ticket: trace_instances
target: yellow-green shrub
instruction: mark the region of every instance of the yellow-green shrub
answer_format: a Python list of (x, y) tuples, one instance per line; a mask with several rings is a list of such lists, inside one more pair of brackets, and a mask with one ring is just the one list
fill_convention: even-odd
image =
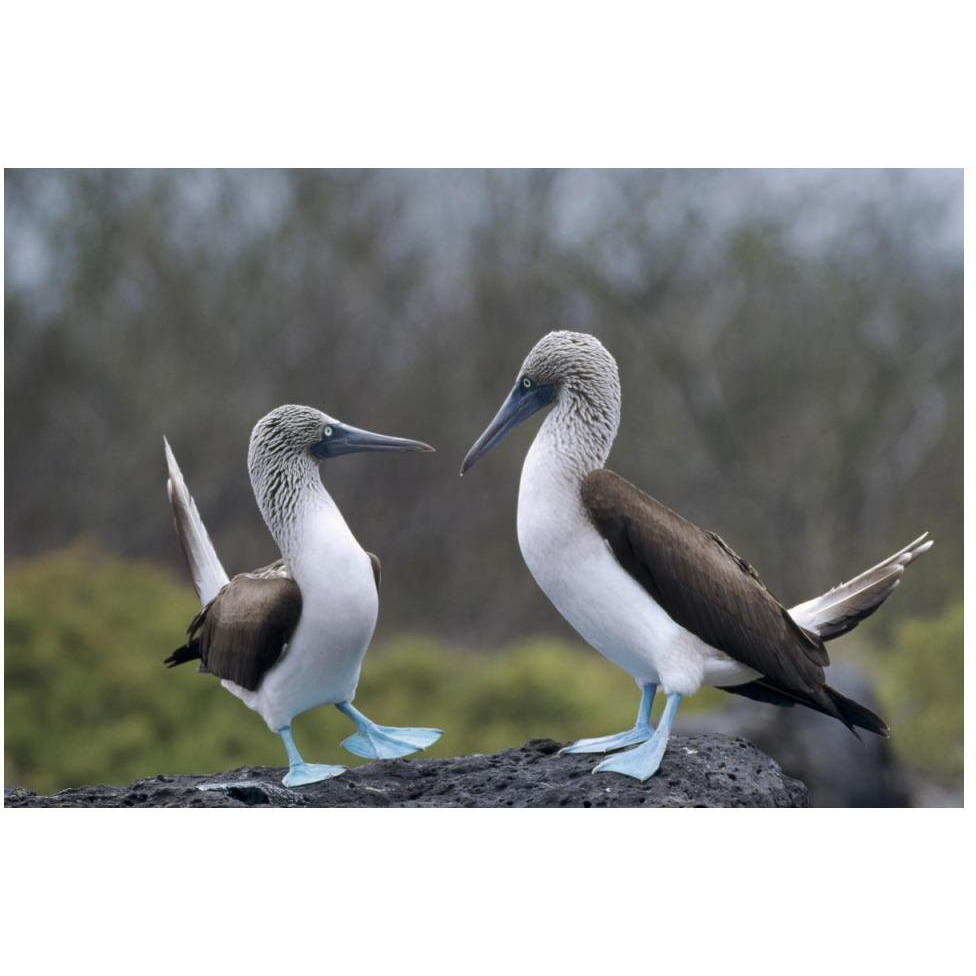
[(890, 641), (872, 650), (869, 661), (878, 681), (878, 693), (884, 705), (883, 713), (893, 730), (892, 743), (898, 755), (907, 763), (917, 768), (949, 778), (961, 776), (963, 769), (963, 602), (950, 603), (938, 616), (897, 621), (892, 628)]
[[(243, 764), (282, 766), (284, 750), (260, 718), (189, 664), (167, 672), (161, 660), (181, 642), (185, 626), (199, 607), (191, 589), (169, 572), (149, 564), (107, 557), (86, 544), (38, 558), (9, 564), (6, 576), (5, 781), (45, 792), (83, 783), (121, 783), (162, 773), (216, 772)], [(535, 637), (504, 648), (458, 648), (427, 637), (403, 635), (376, 643), (367, 656), (356, 702), (364, 712), (383, 724), (440, 726), (447, 732), (428, 754), (446, 756), (514, 747), (535, 736), (565, 740), (619, 731), (631, 725), (639, 696), (632, 680), (583, 644)], [(958, 603), (936, 619), (896, 622), (891, 643), (864, 656), (878, 677), (886, 717), (896, 731), (893, 742), (905, 760), (923, 769), (951, 777), (962, 772), (962, 606)], [(322, 708), (296, 718), (296, 742), (310, 761), (358, 763), (338, 745), (353, 729), (334, 709)], [(682, 712), (724, 704), (722, 692), (705, 691), (684, 703)]]

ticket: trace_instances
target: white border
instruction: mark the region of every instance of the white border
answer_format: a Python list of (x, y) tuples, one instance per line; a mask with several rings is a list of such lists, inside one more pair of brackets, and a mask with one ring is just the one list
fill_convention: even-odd
[(815, 3), (736, 2), (661, 3), (497, 0), (490, 4), (376, 0), (367, 4), (170, 1), (164, 5), (91, 0), (84, 4), (59, 1), (9, 5), (4, 14), (4, 164), (8, 166), (788, 166), (962, 166), (970, 136), (971, 45), (961, 3), (936, 0), (918, 5), (831, 0)]
[[(309, 3), (36, 3), (5, 11), (3, 158), (5, 165), (380, 165), (955, 166), (973, 162), (971, 38), (956, 3), (660, 4), (523, 3), (370, 3), (351, 11)], [(746, 968), (754, 972), (955, 971), (966, 956), (972, 824), (970, 811), (822, 811), (396, 811), (218, 814), (212, 811), (3, 812), (9, 960), (24, 965), (91, 964), (108, 971), (225, 967), (248, 971), (298, 965), (435, 972), (619, 971), (621, 967)], [(972, 253), (972, 205), (967, 198), (967, 253)]]

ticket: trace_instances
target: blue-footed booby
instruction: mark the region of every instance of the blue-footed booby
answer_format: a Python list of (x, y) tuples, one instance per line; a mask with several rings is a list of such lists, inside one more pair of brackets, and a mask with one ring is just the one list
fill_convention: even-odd
[[(645, 781), (659, 769), (679, 702), (705, 685), (783, 706), (803, 705), (857, 727), (885, 736), (890, 731), (879, 717), (826, 684), (824, 667), (830, 664), (824, 642), (848, 632), (877, 609), (897, 585), (905, 567), (933, 545), (924, 535), (876, 566), (823, 595), (787, 610), (762, 583), (757, 572), (717, 535), (690, 522), (604, 467), (619, 426), (621, 394), (616, 361), (593, 335), (558, 330), (539, 339), (525, 360), (507, 400), (462, 462), (462, 475), (514, 427), (542, 408), (552, 406), (524, 461), (518, 497), (517, 533), (522, 555), (533, 577), (558, 610), (589, 644), (633, 677), (642, 691), (636, 724), (624, 733), (577, 741), (563, 751), (579, 753), (605, 753), (632, 747), (600, 762), (593, 772), (613, 771)], [(666, 706), (655, 730), (649, 720), (657, 688), (666, 694)]]
[(360, 451), (405, 452), (434, 450), (422, 442), (377, 434), (352, 427), (308, 406), (284, 405), (269, 412), (252, 429), (247, 465), (257, 504), (283, 558), (263, 568), (227, 578), (168, 442), (164, 442), (169, 477), (168, 488), (178, 536), (203, 610), (190, 623), (187, 643), (164, 661), (169, 667), (199, 659), (199, 670), (217, 675), (223, 686), (260, 714), (270, 729), (282, 737), (290, 766), (282, 782), (289, 787), (325, 780), (346, 771), (344, 766), (305, 763), (295, 746), (291, 730), (292, 718), (318, 705), (333, 704), (354, 723), (358, 731), (341, 743), (349, 751), (363, 758), (398, 758), (432, 745), (443, 733), (438, 729), (377, 726), (352, 705), (364, 657), (377, 622), (380, 567), (377, 557), (361, 548), (322, 482), (318, 464), (325, 459)]

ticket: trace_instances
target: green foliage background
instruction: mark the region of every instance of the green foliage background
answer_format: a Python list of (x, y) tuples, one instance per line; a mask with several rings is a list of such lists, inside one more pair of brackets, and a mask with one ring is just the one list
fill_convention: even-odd
[[(8, 564), (5, 585), (5, 782), (48, 792), (83, 783), (123, 783), (161, 773), (214, 772), (245, 764), (282, 765), (283, 749), (259, 718), (220, 688), (215, 678), (197, 674), (191, 666), (165, 671), (161, 659), (180, 643), (184, 628), (198, 607), (192, 591), (169, 571), (148, 563), (112, 558), (84, 543), (48, 555)], [(637, 696), (633, 681), (583, 645), (550, 639), (531, 639), (497, 650), (462, 649), (422, 636), (400, 636), (372, 648), (367, 656), (356, 704), (381, 723), (436, 725), (447, 731), (430, 755), (453, 755), (512, 747), (537, 736), (562, 740), (617, 731), (631, 724)], [(959, 602), (934, 619), (897, 622), (884, 645), (862, 647), (863, 661), (875, 670), (898, 751), (911, 766), (950, 779), (962, 773), (962, 606)], [(355, 764), (359, 761), (338, 747), (352, 727), (332, 709), (322, 708), (297, 718), (295, 739), (308, 759)], [(726, 700), (722, 693), (706, 691), (687, 702), (686, 710), (712, 708)]]
[(962, 779), (963, 769), (963, 604), (961, 600), (950, 604), (941, 615), (896, 621), (885, 646), (873, 649), (867, 659), (878, 681), (878, 693), (885, 708), (884, 714), (893, 731), (893, 741), (899, 754), (911, 765), (947, 779)]

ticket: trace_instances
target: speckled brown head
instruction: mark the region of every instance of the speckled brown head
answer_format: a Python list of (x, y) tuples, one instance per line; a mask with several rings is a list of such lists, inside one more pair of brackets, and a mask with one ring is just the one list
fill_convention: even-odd
[(554, 404), (561, 419), (582, 438), (591, 437), (597, 454), (608, 452), (619, 422), (620, 386), (616, 361), (597, 338), (589, 334), (567, 331), (553, 331), (542, 337), (529, 352), (520, 369), (513, 389), (493, 420), (469, 451), (462, 464), (462, 475), (481, 457), (488, 452), (513, 428), (543, 407)]

